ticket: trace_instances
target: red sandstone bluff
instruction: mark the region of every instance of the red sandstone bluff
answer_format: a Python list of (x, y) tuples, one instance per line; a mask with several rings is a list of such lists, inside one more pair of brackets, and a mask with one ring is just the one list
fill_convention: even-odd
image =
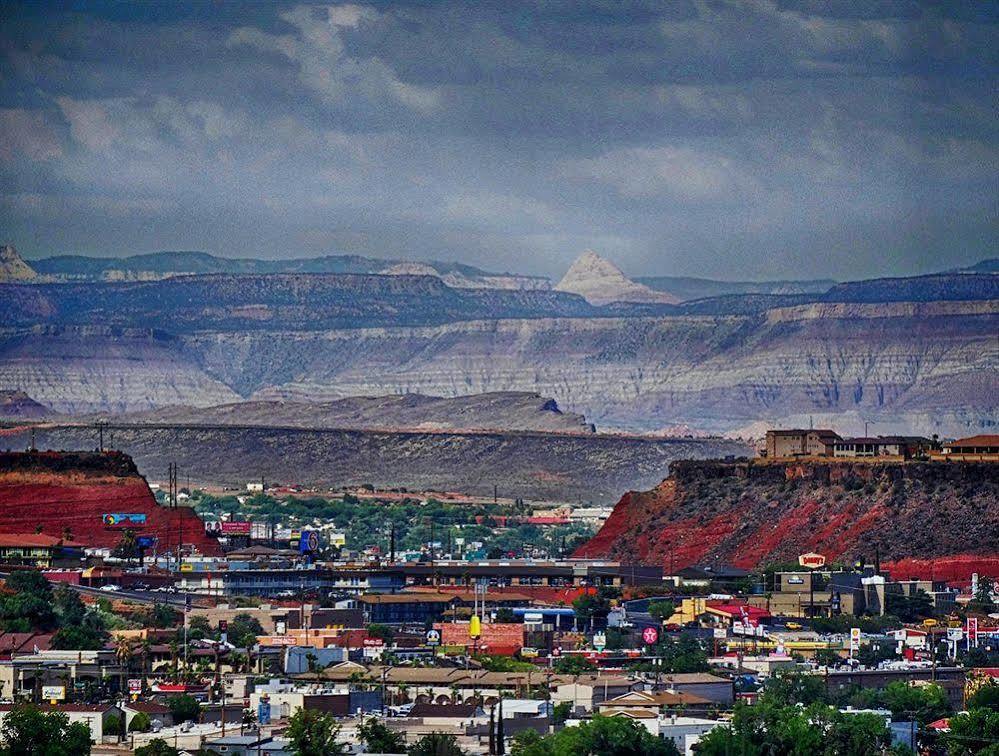
[(830, 562), (879, 557), (898, 578), (915, 577), (965, 581), (972, 573), (999, 575), (999, 464), (966, 462), (806, 461), (757, 460), (745, 461), (684, 461), (672, 463), (670, 477), (651, 491), (625, 493), (601, 530), (575, 553), (576, 557), (625, 559), (677, 568), (718, 563), (748, 568), (796, 560), (799, 554), (812, 551), (824, 554)]
[(157, 504), (150, 488), (128, 455), (118, 452), (0, 452), (0, 533), (42, 533), (59, 538), (70, 535), (72, 540), (89, 547), (115, 547), (121, 539), (122, 528), (105, 526), (104, 516), (108, 514), (145, 514), (145, 524), (134, 526), (136, 534), (157, 537), (159, 551), (176, 548), (179, 536), (183, 533), (183, 543), (206, 555), (221, 554), (217, 541), (206, 536), (202, 522), (193, 511), (183, 507), (174, 510)]

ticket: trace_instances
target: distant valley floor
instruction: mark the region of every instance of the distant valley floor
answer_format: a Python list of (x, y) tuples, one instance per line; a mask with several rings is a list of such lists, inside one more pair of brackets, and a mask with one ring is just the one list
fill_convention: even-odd
[[(490, 495), (496, 486), (499, 496), (600, 504), (616, 502), (623, 491), (654, 487), (666, 477), (674, 460), (752, 456), (754, 449), (747, 443), (720, 439), (644, 438), (593, 434), (392, 432), (384, 431), (246, 427), (122, 426), (108, 426), (103, 440), (133, 457), (141, 473), (152, 480), (164, 477), (169, 462), (178, 464), (181, 479), (197, 483), (241, 487), (262, 477), (272, 483), (332, 487), (370, 483), (380, 487), (404, 487), (416, 490), (459, 490), (473, 494)], [(35, 428), (35, 444), (38, 449), (94, 449), (99, 443), (94, 427), (60, 425)], [(31, 442), (31, 429), (26, 425), (0, 430), (0, 448), (23, 449)]]

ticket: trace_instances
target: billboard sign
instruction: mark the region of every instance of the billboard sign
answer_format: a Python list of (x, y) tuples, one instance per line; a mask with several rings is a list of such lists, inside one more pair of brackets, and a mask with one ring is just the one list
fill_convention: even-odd
[(60, 701), (65, 699), (65, 687), (60, 685), (47, 685), (42, 687), (42, 698), (46, 700), (55, 701)]
[(861, 628), (851, 628), (850, 633), (850, 649), (851, 653), (857, 652), (860, 648), (861, 634)]
[(106, 513), (102, 515), (102, 520), (105, 526), (111, 528), (123, 528), (146, 525), (147, 520), (147, 515), (143, 513)]
[(643, 630), (642, 635), (643, 641), (648, 645), (654, 645), (658, 640), (659, 635), (657, 629), (654, 627), (647, 627)]
[(598, 652), (602, 652), (606, 647), (607, 642), (606, 639), (606, 635), (603, 633), (596, 633), (593, 638), (593, 646)]
[(127, 680), (128, 691), (133, 694), (141, 694), (142, 690), (142, 679), (132, 678)]
[(230, 535), (249, 536), (251, 532), (252, 523), (248, 521), (227, 521), (221, 523), (220, 532), (224, 535)]
[(812, 569), (818, 569), (826, 565), (826, 559), (824, 555), (812, 552), (799, 555), (798, 561), (800, 566)]
[(314, 553), (319, 550), (320, 544), (319, 534), (316, 531), (309, 530), (301, 532), (298, 546), (300, 553)]
[(441, 634), (439, 630), (433, 628), (426, 631), (425, 638), (427, 646), (435, 647), (439, 646), (441, 642)]

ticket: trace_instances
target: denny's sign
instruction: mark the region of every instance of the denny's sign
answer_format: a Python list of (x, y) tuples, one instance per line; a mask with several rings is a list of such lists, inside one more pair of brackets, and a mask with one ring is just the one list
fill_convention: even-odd
[(826, 559), (825, 556), (817, 553), (807, 553), (799, 556), (798, 560), (800, 566), (812, 569), (822, 568), (826, 563)]

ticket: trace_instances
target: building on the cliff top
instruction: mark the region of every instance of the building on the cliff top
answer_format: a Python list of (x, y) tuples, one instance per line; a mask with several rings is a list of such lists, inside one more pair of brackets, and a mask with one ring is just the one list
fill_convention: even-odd
[(943, 444), (942, 457), (946, 459), (972, 461), (999, 461), (999, 435), (978, 435), (961, 439)]
[(859, 437), (840, 439), (834, 443), (833, 456), (839, 458), (874, 457), (890, 456), (908, 459), (925, 456), (935, 447), (934, 441), (925, 437), (911, 436), (880, 436), (876, 437)]
[(777, 429), (766, 431), (766, 457), (775, 458), (825, 456), (832, 456), (835, 443), (842, 439), (835, 431), (828, 429)]

